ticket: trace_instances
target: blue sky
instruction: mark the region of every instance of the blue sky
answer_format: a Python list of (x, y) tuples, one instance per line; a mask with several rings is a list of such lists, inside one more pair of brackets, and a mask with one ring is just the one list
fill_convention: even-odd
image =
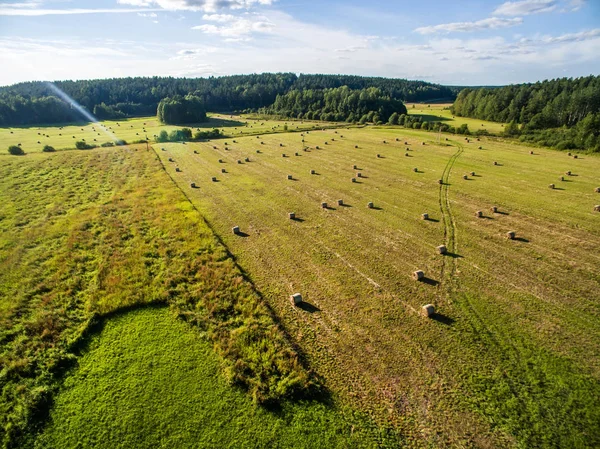
[(30, 80), (54, 80), (163, 75), (188, 77), (267, 72), (339, 73), (407, 78), (454, 85), (493, 85), (600, 74), (600, 0), (486, 0), (372, 1), (227, 0), (0, 0), (0, 85)]

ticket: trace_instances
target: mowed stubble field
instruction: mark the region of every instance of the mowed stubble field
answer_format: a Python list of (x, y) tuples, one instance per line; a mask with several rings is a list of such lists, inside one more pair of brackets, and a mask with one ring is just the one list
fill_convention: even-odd
[[(471, 139), (443, 134), (439, 145), (434, 134), (387, 127), (317, 131), (301, 133), (276, 134), (189, 144), (159, 144), (154, 147), (172, 178), (216, 230), (326, 384), (349, 403), (398, 428), (407, 436), (407, 444), (545, 447), (592, 447), (599, 444), (600, 340), (599, 300), (600, 214), (592, 210), (600, 197), (593, 189), (599, 185), (600, 159), (585, 154), (577, 159), (548, 149), (532, 149), (501, 139)], [(421, 305), (433, 303), (440, 315), (431, 321), (418, 316)], [(307, 303), (304, 308), (292, 308), (287, 296), (300, 291)], [(426, 282), (415, 282), (410, 278), (415, 269), (425, 270)], [(444, 243), (451, 254), (441, 257), (435, 248)], [(517, 240), (506, 240), (507, 231), (516, 231)], [(243, 235), (233, 235), (231, 226), (240, 226)], [(296, 212), (297, 221), (288, 219), (288, 212)], [(358, 170), (365, 176), (352, 184)], [(421, 213), (429, 213), (431, 220), (421, 220)]]

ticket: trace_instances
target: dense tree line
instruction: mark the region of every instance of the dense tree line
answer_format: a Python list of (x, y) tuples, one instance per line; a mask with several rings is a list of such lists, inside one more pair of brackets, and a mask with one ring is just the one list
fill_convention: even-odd
[(162, 99), (159, 103), (157, 109), (157, 117), (160, 122), (166, 124), (193, 123), (205, 122), (207, 118), (205, 109), (201, 98), (192, 95), (188, 95), (184, 97), (177, 95), (175, 96)]
[[(193, 95), (201, 99), (207, 111), (232, 111), (255, 110), (272, 105), (278, 95), (283, 95), (292, 90), (319, 90), (344, 86), (358, 90), (375, 86), (393, 99), (409, 101), (426, 101), (442, 97), (455, 98), (452, 89), (420, 81), (411, 81), (400, 79), (334, 75), (296, 75), (292, 73), (266, 73), (260, 74), (201, 78), (144, 77), (107, 79), (102, 80), (58, 81), (53, 84), (100, 119), (120, 119), (133, 116), (154, 115), (161, 100), (166, 97)], [(28, 82), (0, 88), (0, 126), (60, 123), (81, 120), (81, 116), (74, 111), (69, 104), (59, 99), (48, 83), (40, 82)]]
[(282, 95), (278, 95), (273, 105), (265, 109), (264, 112), (283, 116), (313, 120), (360, 122), (387, 122), (393, 113), (406, 114), (407, 110), (402, 101), (391, 97), (380, 89), (374, 87), (358, 90), (350, 89), (347, 85), (343, 87), (317, 90), (313, 89), (294, 90)]
[(564, 149), (573, 148), (582, 148), (600, 152), (600, 89), (600, 76), (590, 76), (575, 79), (565, 78), (529, 84), (514, 85), (491, 89), (465, 89), (460, 92), (452, 108), (455, 115), (509, 123), (505, 133), (512, 136), (522, 136), (521, 140), (531, 141)]

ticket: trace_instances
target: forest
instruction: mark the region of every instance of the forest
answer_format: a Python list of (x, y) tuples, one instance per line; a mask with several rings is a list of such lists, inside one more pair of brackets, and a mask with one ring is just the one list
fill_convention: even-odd
[[(428, 101), (443, 97), (452, 102), (456, 94), (452, 89), (430, 83), (400, 79), (333, 75), (296, 75), (292, 73), (266, 73), (261, 74), (200, 78), (145, 77), (71, 81), (58, 81), (53, 84), (99, 119), (104, 120), (156, 114), (159, 102), (166, 97), (193, 95), (201, 99), (206, 110), (215, 112), (255, 110), (272, 105), (278, 96), (293, 90), (313, 89), (318, 90), (346, 85), (351, 89), (378, 88), (392, 99), (404, 101)], [(59, 99), (49, 83), (39, 82), (28, 82), (0, 88), (0, 126), (10, 126), (63, 123), (73, 121), (79, 118), (70, 104)]]
[(513, 85), (496, 88), (465, 89), (460, 92), (452, 108), (454, 115), (508, 123), (505, 133), (510, 136), (520, 136), (521, 141), (528, 141), (563, 149), (579, 148), (600, 151), (600, 76), (590, 76), (578, 78), (562, 78), (529, 84)]
[(278, 95), (274, 103), (271, 107), (266, 108), (261, 112), (289, 117), (312, 119), (328, 121), (338, 121), (387, 122), (393, 113), (406, 114), (407, 110), (402, 101), (393, 98), (378, 88), (374, 87), (358, 90), (351, 89), (347, 86), (335, 88), (314, 90), (316, 89), (293, 90), (283, 95)]

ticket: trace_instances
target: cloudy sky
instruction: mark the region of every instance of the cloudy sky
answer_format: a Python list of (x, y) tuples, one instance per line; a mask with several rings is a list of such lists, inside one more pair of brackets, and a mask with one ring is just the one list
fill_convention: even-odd
[(0, 0), (0, 86), (30, 80), (53, 80), (163, 75), (187, 77), (266, 72), (339, 73), (419, 79), (450, 85), (493, 85), (534, 81), (543, 79), (600, 74), (600, 0), (492, 0), (364, 1), (250, 0)]

